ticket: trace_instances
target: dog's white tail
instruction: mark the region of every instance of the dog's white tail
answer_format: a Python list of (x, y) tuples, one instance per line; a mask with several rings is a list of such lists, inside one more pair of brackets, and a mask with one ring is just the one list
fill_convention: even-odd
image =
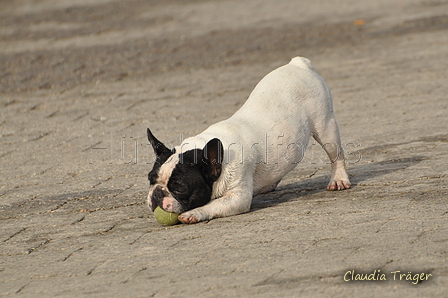
[(292, 59), (289, 64), (296, 66), (300, 68), (308, 69), (313, 71), (316, 72), (316, 71), (312, 65), (310, 60), (306, 58), (302, 57), (296, 57)]

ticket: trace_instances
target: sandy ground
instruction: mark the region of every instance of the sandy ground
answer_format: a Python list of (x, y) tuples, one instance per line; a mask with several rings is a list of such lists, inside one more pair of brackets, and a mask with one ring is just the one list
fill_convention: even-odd
[[(448, 290), (448, 2), (443, 0), (394, 0), (214, 1), (198, 0), (74, 1), (0, 1), (0, 217), (0, 295), (18, 297), (252, 297), (446, 297)], [(241, 106), (256, 83), (270, 71), (298, 55), (308, 57), (331, 88), (353, 188), (342, 192), (324, 191), (329, 178), (329, 166), (322, 150), (312, 141), (302, 163), (284, 179), (275, 192), (256, 197), (249, 213), (193, 225), (159, 226), (146, 206), (147, 174), (155, 160), (144, 134), (148, 126), (160, 139), (172, 145), (233, 114)], [(386, 280), (356, 281), (356, 274), (373, 274), (373, 278)]]

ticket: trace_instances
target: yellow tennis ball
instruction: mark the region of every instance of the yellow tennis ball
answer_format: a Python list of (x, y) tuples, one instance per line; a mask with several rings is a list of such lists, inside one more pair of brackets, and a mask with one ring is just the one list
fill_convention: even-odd
[(177, 213), (168, 212), (159, 207), (156, 207), (154, 211), (154, 216), (159, 224), (168, 226), (177, 224), (179, 222)]

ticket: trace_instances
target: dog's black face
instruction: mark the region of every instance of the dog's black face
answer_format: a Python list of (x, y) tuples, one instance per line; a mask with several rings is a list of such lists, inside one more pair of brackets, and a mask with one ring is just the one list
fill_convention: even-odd
[(169, 149), (154, 137), (148, 128), (147, 135), (156, 155), (156, 160), (152, 170), (148, 173), (148, 179), (150, 183), (150, 188), (148, 196), (148, 201), (149, 207), (153, 210), (158, 206), (169, 212), (181, 213), (207, 204), (211, 199), (213, 183), (218, 179), (221, 173), (223, 154), (223, 150), (221, 142), (217, 139), (210, 140), (203, 149), (197, 149), (191, 150), (181, 153)]

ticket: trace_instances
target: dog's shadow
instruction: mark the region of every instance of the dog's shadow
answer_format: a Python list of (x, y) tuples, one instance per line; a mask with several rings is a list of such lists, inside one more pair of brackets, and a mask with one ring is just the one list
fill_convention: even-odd
[[(302, 180), (277, 187), (275, 190), (269, 193), (256, 196), (253, 200), (251, 208), (251, 211), (267, 208), (286, 202), (290, 200), (308, 196), (311, 194), (320, 193), (325, 191), (331, 175), (326, 175), (318, 177)], [(368, 179), (388, 174), (396, 171), (403, 170), (419, 163), (427, 158), (423, 156), (416, 156), (414, 157), (404, 158), (392, 160), (377, 162), (360, 165), (356, 164), (348, 167), (348, 171), (351, 183), (351, 188), (356, 188), (358, 184)]]

